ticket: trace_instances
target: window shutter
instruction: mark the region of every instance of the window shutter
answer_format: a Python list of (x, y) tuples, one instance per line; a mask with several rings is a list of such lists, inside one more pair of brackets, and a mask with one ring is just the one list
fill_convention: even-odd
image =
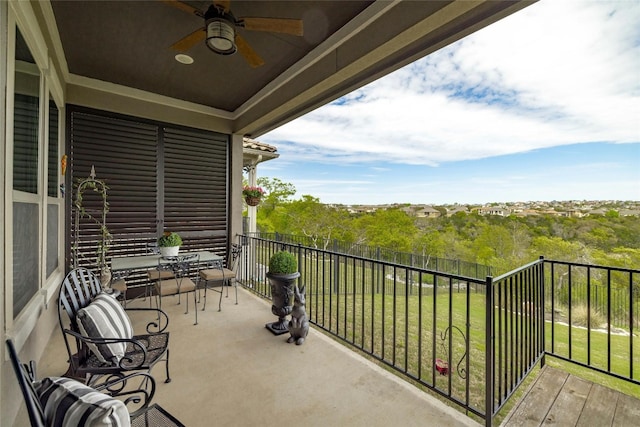
[(228, 164), (227, 160), (228, 140), (226, 136), (214, 133), (187, 129), (164, 128), (164, 229), (168, 231), (176, 231), (182, 236), (185, 249), (195, 250), (199, 249), (225, 252), (227, 231), (227, 186)]
[[(164, 230), (178, 232), (183, 238), (185, 250), (210, 250), (224, 256), (227, 248), (228, 162), (229, 139), (227, 135), (188, 128), (180, 128), (159, 123), (69, 105), (69, 167), (74, 185), (68, 195), (72, 200), (69, 235), (74, 228), (75, 210), (73, 204), (77, 182), (89, 176), (92, 165), (96, 172), (96, 178), (104, 181), (107, 186), (108, 203), (107, 226), (114, 239), (106, 258), (146, 253), (146, 243), (153, 242)], [(78, 266), (95, 268), (95, 249), (100, 237), (99, 228), (89, 220), (82, 219), (78, 250), (82, 256)], [(86, 191), (83, 203), (85, 209), (95, 216), (102, 207), (102, 199)], [(134, 286), (147, 280), (145, 275), (139, 274), (127, 277), (127, 283)]]
[[(149, 124), (81, 112), (72, 112), (70, 130), (71, 152), (70, 165), (72, 170), (73, 190), (69, 195), (72, 199), (71, 229), (74, 230), (75, 210), (74, 203), (78, 181), (90, 176), (92, 165), (95, 169), (96, 178), (104, 181), (107, 187), (107, 199), (109, 206), (107, 217), (107, 226), (114, 239), (108, 253), (108, 258), (135, 253), (144, 253), (146, 240), (155, 239), (157, 215), (157, 144), (158, 134), (157, 127)], [(78, 266), (95, 267), (95, 250), (97, 242), (101, 240), (98, 227), (90, 219), (82, 218), (80, 226), (81, 233), (78, 252), (82, 255)], [(83, 206), (94, 218), (100, 215), (102, 208), (102, 199), (88, 190), (84, 195)]]

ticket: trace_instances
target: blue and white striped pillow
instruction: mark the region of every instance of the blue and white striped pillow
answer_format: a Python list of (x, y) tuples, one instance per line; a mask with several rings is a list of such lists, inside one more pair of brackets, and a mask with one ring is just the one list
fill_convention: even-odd
[(34, 385), (43, 408), (46, 422), (48, 427), (72, 427), (89, 426), (93, 427), (106, 426), (131, 427), (129, 413), (124, 403), (105, 394), (97, 391), (73, 379), (65, 378), (50, 377), (43, 379)]
[[(79, 310), (77, 316), (78, 326), (81, 332), (86, 336), (90, 337), (113, 338), (133, 338), (133, 329), (129, 318), (124, 310), (115, 298), (106, 294), (99, 294), (94, 299), (87, 307)], [(124, 356), (126, 349), (126, 343), (114, 343), (112, 344), (89, 344), (90, 348), (101, 362), (117, 363)]]

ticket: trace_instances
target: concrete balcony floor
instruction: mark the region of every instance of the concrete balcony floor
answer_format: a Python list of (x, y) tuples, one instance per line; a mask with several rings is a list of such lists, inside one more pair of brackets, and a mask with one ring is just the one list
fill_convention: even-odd
[[(288, 334), (274, 336), (264, 325), (275, 320), (268, 302), (239, 287), (238, 292), (239, 302), (236, 306), (232, 288), (228, 298), (223, 298), (222, 311), (217, 311), (218, 293), (208, 292), (209, 300), (205, 311), (198, 311), (198, 325), (194, 325), (193, 294), (189, 294), (189, 313), (185, 314), (185, 294), (179, 306), (175, 297), (163, 297), (163, 307), (170, 316), (170, 371), (173, 382), (165, 384), (164, 364), (158, 364), (152, 372), (157, 381), (157, 390), (154, 402), (161, 405), (188, 426), (274, 426), (294, 424), (309, 426), (479, 426), (476, 422), (313, 329), (304, 344), (299, 346), (287, 343)], [(53, 334), (37, 371), (38, 377), (60, 375), (66, 371), (66, 351), (58, 328)], [(137, 300), (129, 306), (148, 306), (148, 301)], [(136, 320), (133, 326), (142, 332), (144, 324)]]

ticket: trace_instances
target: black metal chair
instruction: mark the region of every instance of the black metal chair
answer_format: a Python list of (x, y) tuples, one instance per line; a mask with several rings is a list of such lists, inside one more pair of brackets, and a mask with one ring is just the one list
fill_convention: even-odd
[[(161, 280), (174, 278), (174, 274), (173, 271), (166, 269), (162, 269), (158, 266), (154, 267), (154, 268), (147, 270), (147, 275), (148, 283), (145, 287), (145, 299), (148, 295), (150, 299), (149, 303), (151, 307), (151, 287), (154, 287), (157, 281)], [(148, 242), (146, 248), (147, 246), (147, 253), (151, 255), (160, 255), (160, 249), (158, 246), (156, 241), (152, 242)]]
[[(199, 288), (204, 288), (204, 301), (202, 310), (204, 311), (206, 307), (206, 296), (207, 288), (220, 293), (219, 306), (219, 311), (221, 311), (222, 294), (226, 285), (226, 296), (228, 298), (230, 282), (234, 280), (235, 294), (236, 300), (235, 304), (238, 304), (238, 299), (236, 275), (236, 271), (239, 259), (242, 252), (242, 245), (238, 244), (232, 244), (226, 262), (226, 267), (219, 261), (214, 261), (205, 269), (200, 270), (198, 281), (202, 281), (202, 285), (198, 284)], [(214, 289), (218, 285), (220, 289)]]
[[(162, 307), (162, 298), (167, 296), (178, 295), (178, 304), (180, 304), (181, 298), (181, 294), (191, 292), (193, 292), (194, 296), (195, 326), (198, 324), (198, 319), (196, 293), (196, 284), (191, 278), (193, 269), (199, 264), (199, 254), (186, 254), (185, 255), (171, 256), (166, 257), (161, 256), (158, 261), (158, 273), (166, 272), (171, 272), (173, 277), (157, 280), (155, 283), (155, 292), (157, 300), (157, 305), (160, 310)], [(185, 314), (188, 314), (189, 304), (187, 297)]]
[[(36, 383), (35, 376), (35, 364), (32, 360), (28, 365), (21, 363), (12, 341), (8, 339), (6, 343), (12, 366), (16, 375), (18, 383), (24, 398), (30, 422), (31, 427), (57, 426), (54, 420), (46, 418), (45, 413), (51, 413), (63, 416), (59, 411), (64, 411), (62, 400), (80, 399), (80, 394), (86, 399), (86, 393), (100, 392), (104, 394), (92, 399), (93, 404), (83, 403), (83, 410), (100, 410), (105, 407), (114, 407), (110, 403), (111, 398), (116, 398), (124, 403), (132, 426), (168, 426), (185, 427), (182, 423), (157, 404), (150, 404), (155, 394), (155, 380), (148, 373), (138, 372), (127, 375), (120, 378), (112, 379), (95, 388), (86, 387), (72, 379), (54, 378), (46, 378)], [(54, 385), (60, 382), (66, 384), (64, 388), (59, 386), (55, 394), (60, 403), (57, 410), (45, 411), (45, 405), (56, 405), (51, 401), (53, 394), (46, 395), (38, 393), (38, 389), (47, 384)], [(96, 409), (93, 405), (99, 400), (101, 407)]]
[[(67, 376), (83, 380), (88, 384), (93, 384), (100, 376), (109, 375), (121, 376), (131, 371), (149, 371), (160, 361), (165, 361), (167, 383), (171, 381), (169, 373), (169, 333), (165, 332), (169, 320), (166, 313), (156, 308), (123, 308), (119, 305), (110, 307), (119, 317), (131, 333), (112, 333), (113, 322), (109, 319), (104, 321), (104, 325), (87, 325), (88, 310), (92, 309), (91, 302), (103, 304), (111, 302), (105, 295), (99, 280), (92, 272), (84, 268), (77, 268), (68, 273), (59, 290), (58, 316), (69, 358), (70, 367)], [(134, 335), (127, 313), (149, 313), (152, 320), (146, 326), (146, 334)], [(121, 348), (121, 354), (113, 357), (101, 355), (101, 349)]]

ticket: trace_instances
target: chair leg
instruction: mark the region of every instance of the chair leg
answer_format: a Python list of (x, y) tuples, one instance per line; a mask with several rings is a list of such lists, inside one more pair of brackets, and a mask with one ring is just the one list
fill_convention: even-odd
[(169, 372), (169, 349), (167, 348), (165, 361), (166, 373), (166, 378), (165, 383), (170, 383), (171, 381), (171, 380)]
[(206, 307), (207, 295), (207, 282), (208, 281), (204, 280), (204, 298), (203, 307), (202, 311), (205, 311)]
[[(156, 308), (159, 308), (157, 309), (162, 310), (162, 306), (161, 301), (162, 300), (160, 292), (159, 291), (156, 295)], [(163, 326), (160, 324), (161, 318), (160, 320), (160, 315), (158, 312), (158, 323), (159, 327)], [(149, 296), (150, 302), (151, 305), (151, 296)]]
[(237, 279), (234, 279), (235, 295), (236, 300), (235, 304), (238, 305), (238, 294)]
[(196, 292), (194, 289), (194, 301), (195, 321), (194, 325), (198, 325), (198, 314), (197, 303), (196, 296)]
[[(148, 291), (149, 303), (149, 307), (152, 308), (152, 290), (151, 286), (147, 285), (145, 289), (145, 299)], [(153, 284), (152, 286), (154, 286)]]
[(220, 290), (219, 307), (219, 313), (221, 310), (221, 303), (224, 290), (224, 281), (223, 281), (221, 286), (222, 286)]

